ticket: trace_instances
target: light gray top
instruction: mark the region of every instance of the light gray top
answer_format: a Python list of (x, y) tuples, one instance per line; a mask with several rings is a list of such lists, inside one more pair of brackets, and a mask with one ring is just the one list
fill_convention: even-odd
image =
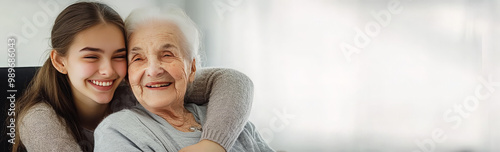
[[(201, 137), (202, 132), (198, 131), (192, 132), (182, 132), (176, 129), (161, 117), (148, 111), (140, 105), (135, 106), (137, 107), (120, 111), (113, 114), (108, 117), (100, 123), (95, 132), (95, 152), (125, 151), (159, 151), (176, 152), (185, 147), (197, 143)], [(270, 152), (274, 151), (269, 147), (256, 130), (254, 125), (248, 122), (234, 144), (229, 150), (229, 152)], [(193, 104), (186, 104), (185, 108), (192, 113), (198, 123), (204, 126), (206, 119), (206, 106), (200, 106)]]
[[(195, 80), (188, 88), (185, 100), (199, 104), (205, 104), (210, 100), (208, 106), (207, 121), (203, 125), (204, 131), (201, 136), (200, 140), (207, 139), (218, 143), (225, 148), (232, 147), (238, 136), (243, 129), (249, 116), (253, 95), (253, 85), (250, 79), (244, 74), (235, 70), (219, 68), (198, 68)], [(28, 110), (20, 121), (19, 130), (21, 140), (25, 147), (29, 151), (82, 151), (80, 147), (87, 150), (92, 151), (93, 147), (93, 131), (84, 129), (82, 134), (87, 138), (79, 143), (71, 136), (70, 131), (63, 120), (55, 112), (48, 104), (41, 102), (35, 105)], [(115, 93), (115, 97), (111, 103), (112, 110), (117, 111), (128, 108), (135, 105), (137, 101), (127, 86), (120, 86)]]

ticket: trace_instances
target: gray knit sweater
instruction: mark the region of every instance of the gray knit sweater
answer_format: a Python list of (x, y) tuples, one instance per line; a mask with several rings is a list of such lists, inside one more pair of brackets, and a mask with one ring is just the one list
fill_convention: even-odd
[[(185, 99), (188, 101), (199, 104), (208, 103), (207, 121), (203, 126), (204, 130), (201, 136), (200, 140), (206, 139), (214, 141), (220, 144), (226, 149), (232, 147), (238, 136), (243, 129), (249, 116), (253, 94), (253, 85), (250, 79), (245, 75), (235, 70), (218, 68), (200, 68), (196, 73), (195, 81), (188, 87)], [(41, 102), (28, 110), (22, 119), (19, 127), (20, 139), (28, 151), (81, 151), (81, 147), (87, 151), (92, 151), (94, 145), (93, 138), (93, 131), (85, 129), (82, 131), (86, 139), (78, 144), (72, 136), (69, 129), (66, 125), (49, 105)], [(111, 104), (113, 111), (129, 108), (137, 103), (129, 88), (122, 86), (117, 89), (115, 97)]]
[[(140, 105), (135, 106), (137, 107), (120, 111), (111, 115), (100, 123), (95, 132), (95, 152), (107, 152), (116, 151), (125, 152), (140, 151), (147, 152), (152, 151), (177, 152), (183, 148), (198, 142), (202, 134), (200, 131), (190, 132), (182, 132), (177, 130), (161, 117), (155, 114), (150, 112)], [(233, 147), (226, 150), (229, 152), (274, 152), (262, 138), (252, 123), (248, 122), (241, 133), (238, 137)], [(184, 107), (192, 113), (196, 121), (204, 126), (206, 119), (206, 106), (200, 106), (193, 104), (188, 104)]]

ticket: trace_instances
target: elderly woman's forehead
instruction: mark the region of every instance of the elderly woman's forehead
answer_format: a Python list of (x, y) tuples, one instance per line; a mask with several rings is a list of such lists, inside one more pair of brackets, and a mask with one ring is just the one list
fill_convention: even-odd
[(174, 36), (178, 38), (179, 38), (183, 37), (182, 32), (178, 27), (177, 25), (171, 22), (164, 21), (162, 22), (149, 22), (138, 25), (136, 29), (131, 34), (130, 40), (134, 41), (134, 38), (139, 37), (160, 36)]
[(179, 32), (180, 31), (179, 27), (175, 22), (167, 20), (163, 20), (154, 19), (150, 20), (149, 20), (137, 25), (136, 31), (142, 29), (147, 29), (164, 30), (175, 31)]
[(176, 52), (179, 51), (180, 55), (185, 55), (186, 47), (184, 35), (181, 32), (176, 26), (176, 25), (170, 22), (147, 22), (149, 23), (139, 26), (134, 32), (130, 38), (129, 47), (130, 51), (144, 52), (148, 52), (153, 53), (149, 51), (158, 50), (164, 50), (166, 46)]
[(169, 22), (148, 22), (150, 23), (145, 23), (138, 26), (136, 30), (132, 33), (131, 34), (130, 41), (134, 41), (137, 38), (144, 38), (165, 37), (170, 37), (180, 40), (178, 41), (182, 41), (183, 37), (182, 32), (178, 27), (176, 24)]

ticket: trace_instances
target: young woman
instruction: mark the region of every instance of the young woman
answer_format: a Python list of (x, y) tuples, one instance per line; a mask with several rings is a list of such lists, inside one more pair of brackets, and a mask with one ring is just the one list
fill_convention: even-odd
[[(103, 118), (112, 113), (135, 104), (135, 98), (126, 84), (120, 82), (127, 76), (126, 46), (124, 24), (120, 16), (111, 8), (104, 4), (93, 2), (80, 2), (69, 6), (59, 14), (52, 29), (51, 38), (52, 49), (50, 56), (39, 70), (22, 97), (18, 100), (16, 112), (16, 142), (13, 147), (13, 151), (93, 151), (93, 131)], [(227, 151), (233, 144), (246, 123), (253, 93), (253, 86), (250, 80), (244, 75), (232, 69), (200, 69), (193, 84), (196, 85), (189, 88), (186, 96), (189, 100), (198, 104), (203, 104), (211, 100), (208, 109), (207, 121), (202, 127), (203, 132), (201, 140), (196, 144), (185, 148), (180, 151)]]

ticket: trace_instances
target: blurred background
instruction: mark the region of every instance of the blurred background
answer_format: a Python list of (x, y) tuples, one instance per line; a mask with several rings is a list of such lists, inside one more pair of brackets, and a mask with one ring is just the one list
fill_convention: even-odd
[[(148, 0), (142, 1), (102, 0), (125, 18), (135, 8), (152, 5), (174, 4), (184, 8), (189, 16), (196, 22), (203, 33), (203, 66), (233, 68), (246, 74), (253, 80), (255, 87), (253, 106), (250, 118), (267, 142), (278, 151), (297, 152), (309, 151), (376, 152), (396, 151), (423, 152), (431, 151), (448, 152), (496, 152), (500, 150), (500, 96), (500, 0), (185, 0)], [(17, 38), (17, 67), (40, 66), (47, 57), (51, 27), (58, 13), (76, 1), (50, 0), (34, 0), (29, 2), (8, 0), (0, 2), (1, 37), (5, 40), (12, 36)], [(0, 67), (7, 67), (7, 52), (5, 48), (0, 54)]]

